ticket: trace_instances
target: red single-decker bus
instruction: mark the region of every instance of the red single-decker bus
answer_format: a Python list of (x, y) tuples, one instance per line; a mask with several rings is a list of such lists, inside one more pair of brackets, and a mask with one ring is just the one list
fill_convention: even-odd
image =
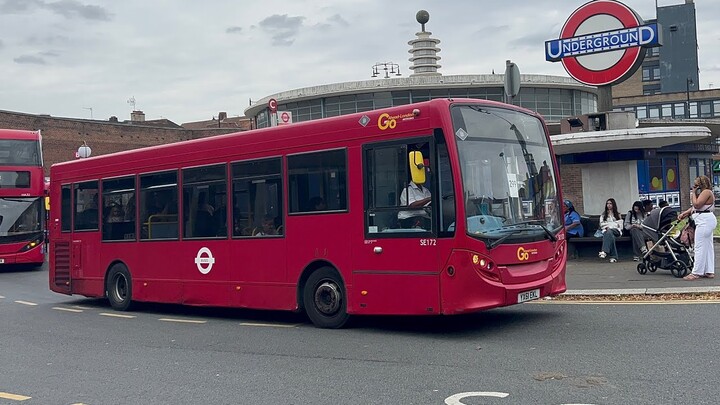
[(520, 303), (565, 292), (566, 249), (557, 166), (544, 122), (538, 114), (513, 106), (476, 99), (438, 99), (421, 103), (117, 153), (53, 165), (51, 169), (51, 229), (50, 288), (57, 292), (107, 298), (114, 309), (125, 310), (135, 301), (280, 310), (304, 310), (315, 326), (340, 328), (352, 314), (436, 315), (459, 314)]

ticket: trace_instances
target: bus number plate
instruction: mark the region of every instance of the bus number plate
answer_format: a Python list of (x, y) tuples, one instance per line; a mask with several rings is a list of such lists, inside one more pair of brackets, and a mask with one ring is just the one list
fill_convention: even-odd
[(518, 303), (520, 303), (537, 299), (540, 297), (540, 292), (539, 288), (534, 290), (526, 291), (518, 294)]

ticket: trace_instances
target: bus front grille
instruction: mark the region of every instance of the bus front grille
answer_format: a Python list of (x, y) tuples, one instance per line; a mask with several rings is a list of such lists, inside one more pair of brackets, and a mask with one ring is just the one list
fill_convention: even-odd
[(70, 290), (70, 242), (55, 242), (53, 247), (54, 257), (54, 279), (53, 281), (55, 286), (68, 291)]

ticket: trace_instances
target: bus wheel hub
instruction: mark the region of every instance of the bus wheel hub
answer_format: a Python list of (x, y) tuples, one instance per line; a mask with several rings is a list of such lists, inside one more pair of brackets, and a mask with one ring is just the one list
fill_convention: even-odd
[(318, 286), (315, 292), (315, 307), (321, 312), (326, 315), (332, 315), (338, 311), (340, 307), (342, 298), (338, 286), (330, 282), (325, 282)]

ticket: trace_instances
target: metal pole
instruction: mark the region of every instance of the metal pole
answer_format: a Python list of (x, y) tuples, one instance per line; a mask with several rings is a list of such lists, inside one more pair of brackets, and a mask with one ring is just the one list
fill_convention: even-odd
[(687, 103), (686, 114), (686, 118), (690, 119), (690, 93), (689, 86), (690, 88), (691, 79), (690, 78), (686, 78), (686, 89)]

